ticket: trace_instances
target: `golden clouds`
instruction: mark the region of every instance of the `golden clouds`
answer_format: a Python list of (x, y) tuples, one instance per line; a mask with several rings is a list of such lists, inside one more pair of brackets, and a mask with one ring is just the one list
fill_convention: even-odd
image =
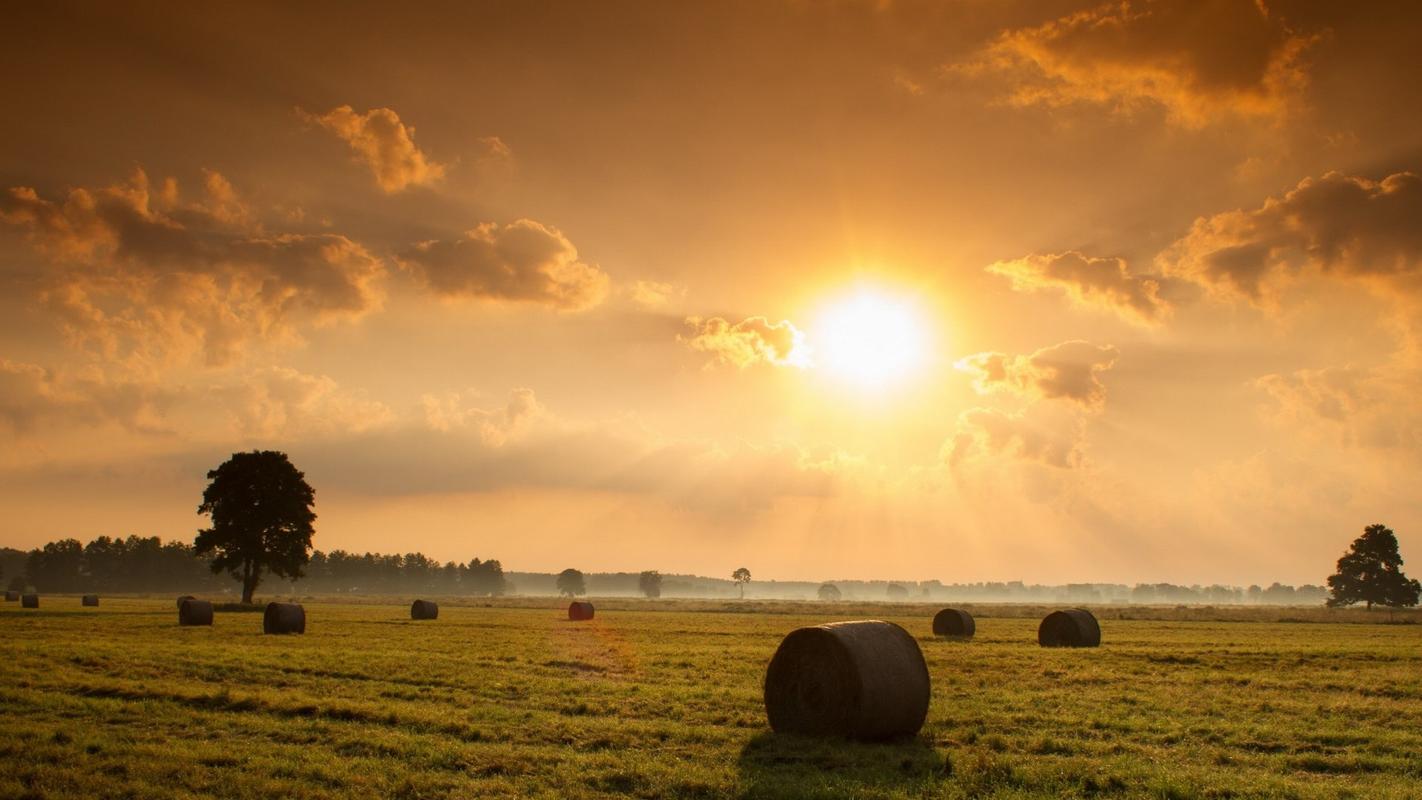
[(1243, 0), (1157, 0), (1153, 2), (1110, 2), (1032, 27), (1004, 31), (977, 59), (957, 68), (971, 74), (989, 74), (1012, 81), (1006, 99), (1011, 105), (1057, 107), (1081, 104), (1104, 106), (1115, 113), (1129, 113), (1146, 104), (1162, 107), (1171, 121), (1187, 127), (1201, 127), (1223, 114), (1276, 119), (1288, 111), (1307, 82), (1303, 56), (1318, 37), (1294, 31), (1264, 5)]
[(290, 368), (274, 366), (255, 371), (239, 383), (216, 389), (212, 393), (234, 419), (239, 435), (250, 440), (264, 440), (355, 435), (387, 424), (393, 420), (393, 413), (383, 404), (342, 388), (330, 376), (306, 374)]
[(1399, 172), (1377, 181), (1330, 172), (1317, 179), (1307, 178), (1281, 197), (1270, 197), (1258, 209), (1229, 211), (1196, 220), (1188, 233), (1157, 258), (1164, 272), (1196, 282), (1219, 296), (1243, 298), (1258, 305), (1272, 305), (1282, 285), (1306, 271), (1349, 278), (1385, 278), (1420, 274), (1422, 265), (1422, 177), (1410, 172)]
[(442, 296), (530, 303), (566, 311), (580, 311), (599, 304), (608, 294), (610, 279), (602, 270), (579, 260), (577, 251), (569, 240), (556, 229), (525, 218), (506, 225), (486, 223), (466, 232), (462, 238), (424, 241), (402, 252), (398, 262), (432, 291)]
[(211, 365), (229, 364), (249, 340), (290, 336), (292, 320), (303, 317), (318, 322), (358, 317), (381, 304), (377, 283), (384, 270), (380, 260), (359, 244), (339, 234), (273, 233), (258, 223), (223, 176), (208, 172), (204, 198), (185, 203), (171, 178), (155, 191), (141, 169), (128, 182), (97, 189), (73, 189), (61, 200), (46, 200), (31, 188), (17, 187), (0, 197), (0, 219), (23, 229), (33, 247), (48, 258), (53, 268), (44, 273), (43, 300), (61, 322), (72, 341), (111, 359), (118, 358), (148, 367), (199, 353)]
[(1343, 366), (1264, 375), (1255, 384), (1269, 396), (1266, 418), (1291, 432), (1308, 432), (1339, 446), (1389, 451), (1414, 461), (1422, 457), (1422, 405), (1417, 401), (1422, 395), (1422, 371), (1404, 366), (1380, 367)]
[(692, 317), (685, 321), (693, 330), (692, 335), (678, 338), (694, 350), (711, 354), (716, 363), (729, 364), (741, 369), (761, 363), (779, 366), (807, 366), (808, 358), (803, 332), (788, 320), (772, 323), (764, 317), (754, 315), (734, 324), (721, 317), (702, 318)]
[[(350, 105), (342, 105), (322, 115), (307, 117), (345, 141), (354, 155), (371, 170), (380, 188), (387, 193), (398, 193), (411, 186), (429, 185), (444, 177), (446, 167), (429, 159), (414, 143), (415, 128), (402, 123), (397, 113), (390, 108), (374, 108), (363, 114), (356, 113)], [(495, 136), (490, 143), (490, 150), (505, 159), (509, 149)]]
[(1105, 402), (1105, 388), (1098, 376), (1114, 365), (1119, 355), (1117, 349), (1111, 346), (1096, 346), (1084, 341), (1071, 341), (1038, 350), (1027, 356), (1014, 356), (993, 352), (975, 354), (957, 361), (956, 368), (974, 375), (974, 388), (981, 393), (1006, 391), (1032, 398), (1061, 399), (1071, 401), (1089, 410), (1099, 410)]
[(500, 446), (529, 427), (543, 411), (533, 390), (528, 388), (516, 388), (509, 393), (506, 403), (501, 407), (486, 409), (474, 405), (479, 393), (470, 391), (462, 393), (428, 394), (422, 395), (421, 406), (429, 429), (442, 432), (461, 431), (474, 431), (484, 445), (492, 447)]
[(944, 458), (953, 469), (960, 468), (977, 455), (1007, 456), (1062, 469), (1076, 468), (1083, 463), (1081, 426), (1078, 421), (1069, 419), (1065, 421), (1038, 418), (1025, 412), (1013, 413), (984, 408), (972, 408), (959, 415), (955, 433), (944, 448)]
[(1160, 284), (1155, 279), (1133, 274), (1123, 259), (1090, 257), (1074, 251), (1055, 254), (1035, 254), (1009, 261), (998, 261), (986, 267), (989, 272), (1009, 278), (1015, 291), (1030, 292), (1053, 289), (1061, 291), (1076, 305), (1109, 310), (1129, 321), (1145, 325), (1156, 325), (1169, 315), (1172, 306), (1159, 296)]

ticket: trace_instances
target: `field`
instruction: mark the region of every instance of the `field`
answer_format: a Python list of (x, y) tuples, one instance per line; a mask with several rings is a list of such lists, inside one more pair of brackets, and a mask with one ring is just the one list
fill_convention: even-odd
[[(212, 628), (178, 628), (172, 599), (104, 599), (101, 607), (81, 609), (75, 597), (46, 597), (39, 611), (0, 607), (0, 798), (194, 797), (301, 798), (605, 797), (903, 797), (1416, 798), (1422, 790), (1422, 626), (1307, 621), (1363, 617), (1320, 612), (1212, 613), (1102, 613), (1103, 646), (1096, 650), (1042, 650), (1034, 642), (1037, 609), (979, 607), (978, 637), (967, 643), (935, 640), (928, 633), (933, 607), (599, 601), (596, 620), (570, 624), (553, 600), (484, 605), (443, 602), (437, 622), (411, 622), (406, 604), (307, 601), (307, 635), (262, 636), (260, 614), (220, 611)], [(759, 694), (765, 665), (784, 633), (799, 625), (870, 616), (896, 621), (918, 637), (933, 678), (933, 696), (927, 724), (917, 740), (888, 744), (859, 744), (771, 736)]]

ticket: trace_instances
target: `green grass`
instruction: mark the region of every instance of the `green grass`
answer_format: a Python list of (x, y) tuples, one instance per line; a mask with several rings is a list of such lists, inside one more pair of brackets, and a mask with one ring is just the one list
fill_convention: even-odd
[[(259, 614), (219, 613), (213, 628), (178, 628), (172, 600), (104, 598), (100, 609), (80, 609), (77, 598), (46, 597), (39, 611), (0, 606), (0, 798), (190, 797), (391, 798), (500, 797), (903, 797), (1402, 798), (1422, 795), (1422, 627), (1412, 625), (1116, 619), (1104, 608), (1101, 649), (1053, 652), (1035, 646), (1035, 610), (979, 608), (978, 638), (966, 643), (935, 640), (927, 634), (933, 607), (758, 604), (738, 614), (736, 604), (600, 601), (595, 621), (570, 624), (555, 601), (517, 601), (490, 607), (442, 602), (439, 621), (411, 623), (407, 605), (307, 601), (307, 635), (264, 638)], [(764, 667), (783, 634), (799, 625), (867, 616), (892, 619), (918, 636), (934, 681), (928, 722), (917, 740), (877, 746), (770, 736), (759, 694)]]

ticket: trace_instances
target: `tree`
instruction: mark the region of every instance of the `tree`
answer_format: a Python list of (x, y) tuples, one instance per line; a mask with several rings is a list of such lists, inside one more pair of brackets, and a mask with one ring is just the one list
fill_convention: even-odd
[(898, 601), (902, 601), (907, 599), (909, 592), (904, 586), (894, 583), (889, 583), (886, 588), (886, 595), (891, 600)]
[(826, 583), (820, 586), (818, 590), (818, 596), (820, 600), (830, 602), (839, 601), (841, 598), (841, 592), (834, 584)]
[(1370, 609), (1375, 604), (1387, 606), (1414, 606), (1418, 604), (1422, 587), (1417, 580), (1407, 578), (1401, 570), (1403, 563), (1394, 531), (1380, 524), (1366, 526), (1362, 535), (1353, 541), (1349, 549), (1337, 562), (1337, 573), (1326, 580), (1333, 595), (1326, 601), (1329, 607), (1346, 606), (1362, 601)]
[(578, 570), (570, 568), (562, 571), (557, 577), (556, 586), (562, 596), (572, 597), (585, 595), (586, 591), (583, 573)]
[(648, 598), (659, 598), (661, 595), (662, 581), (662, 576), (658, 571), (652, 570), (640, 572), (639, 581), (639, 590)]
[(740, 593), (740, 598), (744, 600), (745, 585), (749, 583), (751, 579), (751, 573), (746, 567), (739, 567), (732, 574), (732, 580), (739, 585)]
[(211, 562), (212, 573), (227, 571), (242, 584), (242, 603), (250, 603), (264, 570), (285, 578), (296, 579), (302, 576), (314, 532), (314, 491), (284, 453), (273, 451), (253, 451), (235, 454), (207, 476), (211, 482), (205, 490), (197, 513), (211, 515), (212, 527), (199, 531), (194, 544), (197, 555), (215, 554)]

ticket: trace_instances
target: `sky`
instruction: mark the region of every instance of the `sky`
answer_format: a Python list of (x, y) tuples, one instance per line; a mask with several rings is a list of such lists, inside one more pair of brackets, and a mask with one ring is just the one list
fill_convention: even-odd
[(495, 558), (513, 570), (644, 570), (722, 575), (746, 565), (757, 579), (1025, 580), (1031, 582), (1319, 583), (1367, 523), (1396, 529), (1404, 557), (1422, 557), (1422, 177), (1422, 11), (1409, 4), (1262, 0), (755, 2), (74, 4), (59, 1), (10, 9), (0, 39), (0, 545), (27, 548), (58, 538), (137, 534), (192, 540), (205, 474), (238, 450), (286, 451), (316, 490), (317, 548)]

